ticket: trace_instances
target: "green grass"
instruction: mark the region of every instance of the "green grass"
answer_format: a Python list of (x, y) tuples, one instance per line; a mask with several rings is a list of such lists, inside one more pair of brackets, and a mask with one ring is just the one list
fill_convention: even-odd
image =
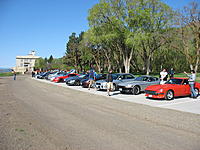
[(8, 76), (12, 76), (13, 75), (12, 72), (7, 72), (5, 73), (0, 73), (0, 77)]
[[(11, 72), (7, 72), (3, 73), (0, 73), (0, 77), (13, 76), (13, 73)], [(21, 73), (17, 72), (17, 75)]]

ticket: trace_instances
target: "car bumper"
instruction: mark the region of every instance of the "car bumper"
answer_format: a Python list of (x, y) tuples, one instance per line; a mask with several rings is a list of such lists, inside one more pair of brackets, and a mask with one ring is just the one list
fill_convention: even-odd
[(161, 99), (165, 98), (165, 94), (163, 93), (158, 93), (155, 95), (151, 94), (147, 94), (146, 92), (145, 96), (149, 98)]
[(96, 89), (101, 90), (107, 90), (107, 85), (95, 85), (96, 87)]
[(122, 86), (124, 87), (120, 86), (118, 87), (120, 92), (125, 93), (132, 93), (132, 89), (134, 88), (129, 88)]

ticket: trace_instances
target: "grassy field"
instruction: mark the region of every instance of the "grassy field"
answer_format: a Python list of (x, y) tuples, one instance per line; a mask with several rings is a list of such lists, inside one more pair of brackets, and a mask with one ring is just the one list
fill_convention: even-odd
[(14, 75), (10, 72), (5, 72), (7, 73), (0, 73), (0, 77), (6, 76), (10, 76)]
[[(11, 72), (6, 72), (4, 73), (0, 73), (0, 77), (11, 76), (13, 76), (13, 73)], [(19, 74), (18, 72), (17, 75)]]

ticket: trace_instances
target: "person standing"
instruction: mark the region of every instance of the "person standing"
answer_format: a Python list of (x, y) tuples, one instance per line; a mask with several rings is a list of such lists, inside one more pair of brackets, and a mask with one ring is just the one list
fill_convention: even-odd
[(36, 72), (32, 71), (32, 78), (35, 77), (35, 73)]
[(188, 75), (184, 70), (184, 73), (190, 78), (188, 80), (190, 88), (191, 94), (191, 98), (192, 98), (196, 99), (198, 95), (196, 94), (195, 89), (195, 85), (196, 75), (194, 70), (191, 70), (191, 75)]
[(16, 73), (17, 72), (13, 71), (13, 79), (16, 80)]
[(170, 79), (174, 77), (175, 72), (173, 68), (171, 68), (169, 72)]
[(113, 89), (113, 80), (112, 71), (111, 69), (107, 75), (106, 82), (107, 80), (107, 92), (108, 96), (111, 96), (110, 93)]
[(164, 70), (160, 72), (160, 84), (164, 84), (167, 80), (168, 74), (166, 70), (167, 69), (162, 69)]
[(95, 85), (96, 76), (96, 72), (92, 69), (91, 68), (89, 75), (89, 83), (88, 90), (90, 90), (90, 88), (91, 88), (94, 83)]

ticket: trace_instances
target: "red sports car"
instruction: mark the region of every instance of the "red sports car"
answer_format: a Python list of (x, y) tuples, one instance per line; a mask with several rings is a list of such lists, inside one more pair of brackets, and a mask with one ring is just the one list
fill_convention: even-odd
[(70, 73), (64, 76), (61, 76), (57, 77), (52, 81), (54, 82), (58, 82), (56, 83), (60, 82), (64, 82), (64, 79), (71, 77), (77, 76), (79, 74), (74, 73)]
[[(155, 98), (171, 100), (175, 98), (173, 97), (189, 96), (191, 95), (189, 83), (187, 78), (173, 78), (169, 80), (164, 84), (162, 85), (156, 85), (148, 86), (145, 90), (145, 96), (149, 97), (150, 98)], [(199, 96), (200, 87), (200, 83), (196, 82), (195, 83), (195, 91)]]

